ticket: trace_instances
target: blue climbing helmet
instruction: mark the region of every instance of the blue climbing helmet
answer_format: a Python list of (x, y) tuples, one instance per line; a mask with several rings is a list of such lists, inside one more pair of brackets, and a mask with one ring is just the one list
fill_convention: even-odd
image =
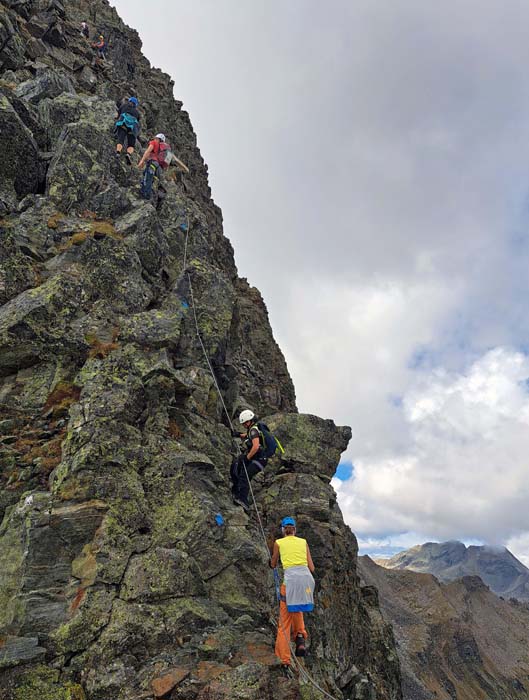
[(296, 527), (296, 522), (294, 518), (290, 516), (286, 516), (281, 522), (281, 527), (291, 526)]
[(138, 100), (136, 97), (132, 96), (128, 98), (128, 101), (134, 105), (134, 106), (138, 106)]

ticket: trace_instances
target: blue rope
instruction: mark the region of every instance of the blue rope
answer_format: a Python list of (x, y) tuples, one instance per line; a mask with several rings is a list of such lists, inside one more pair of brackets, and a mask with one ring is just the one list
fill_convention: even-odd
[(273, 570), (274, 577), (274, 581), (277, 601), (280, 602), (281, 598), (280, 589), (280, 580), (279, 573), (276, 567)]

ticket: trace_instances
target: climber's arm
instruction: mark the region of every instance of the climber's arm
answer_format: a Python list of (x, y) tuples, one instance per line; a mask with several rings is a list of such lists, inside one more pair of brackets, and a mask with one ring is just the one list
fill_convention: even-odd
[(143, 167), (144, 164), (147, 159), (148, 155), (153, 151), (153, 147), (152, 144), (150, 144), (143, 155), (137, 166), (139, 168)]
[(314, 573), (315, 569), (313, 561), (311, 555), (308, 543), (307, 544), (307, 559), (308, 567), (311, 573)]
[(248, 460), (251, 460), (255, 455), (259, 451), (260, 445), (259, 437), (255, 437), (252, 439), (252, 443), (251, 447), (246, 456)]
[(270, 567), (272, 568), (276, 568), (278, 563), (279, 557), (279, 548), (276, 541), (274, 543), (272, 556), (270, 562)]

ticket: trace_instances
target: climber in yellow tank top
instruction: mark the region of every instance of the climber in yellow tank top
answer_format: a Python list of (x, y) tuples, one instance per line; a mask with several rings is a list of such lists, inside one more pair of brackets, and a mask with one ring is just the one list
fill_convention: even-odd
[(276, 540), (283, 569), (283, 571), (293, 566), (308, 566), (308, 546), (305, 539), (292, 535), (287, 536)]
[[(313, 599), (314, 581), (311, 575), (315, 571), (307, 540), (296, 536), (296, 523), (293, 517), (285, 517), (281, 523), (283, 537), (275, 541), (270, 562), (270, 566), (275, 569), (280, 560), (285, 576), (285, 580), (280, 588), (280, 616), (276, 640), (275, 653), (281, 660), (283, 666), (290, 666), (290, 638), (294, 637), (296, 648), (296, 656), (305, 656), (305, 641), (308, 636), (304, 624), (303, 610), (309, 611), (313, 609)], [(301, 580), (304, 600), (297, 602), (311, 602), (307, 605), (288, 605), (287, 585), (293, 585), (287, 581), (291, 573), (296, 574), (298, 588)]]

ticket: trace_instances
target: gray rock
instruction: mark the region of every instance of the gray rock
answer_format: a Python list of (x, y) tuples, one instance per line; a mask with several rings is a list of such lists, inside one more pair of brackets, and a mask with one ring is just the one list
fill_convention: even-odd
[(4, 70), (15, 70), (23, 64), (25, 51), (23, 42), (17, 32), (13, 23), (7, 13), (3, 12), (0, 18), (0, 67)]
[(5, 668), (36, 660), (43, 657), (46, 652), (45, 648), (39, 646), (38, 638), (34, 637), (19, 637), (7, 636), (3, 641), (0, 651), (0, 668)]
[(17, 96), (31, 103), (36, 104), (45, 98), (52, 98), (57, 97), (64, 93), (69, 93), (74, 94), (75, 90), (72, 82), (69, 77), (48, 67), (37, 71), (37, 76), (34, 80), (29, 80), (18, 85), (15, 92)]
[(89, 92), (94, 92), (97, 85), (97, 78), (94, 72), (90, 67), (85, 65), (80, 72), (78, 77), (79, 85), (85, 90)]
[(0, 133), (0, 148), (3, 155), (0, 167), (0, 193), (13, 201), (16, 197), (21, 198), (28, 194), (37, 190), (39, 179), (38, 154), (38, 148), (32, 134), (24, 124), (5, 96), (0, 94), (0, 119), (2, 126)]

